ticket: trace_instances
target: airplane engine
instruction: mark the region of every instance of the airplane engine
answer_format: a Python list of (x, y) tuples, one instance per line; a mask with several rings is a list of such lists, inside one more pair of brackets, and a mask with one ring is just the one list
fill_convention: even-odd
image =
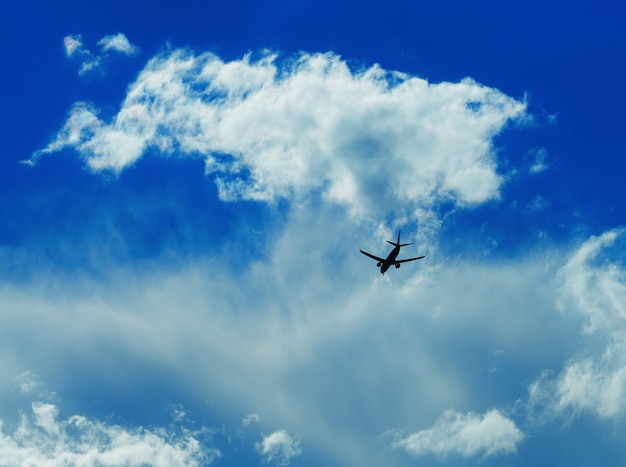
[(399, 269), (401, 265), (399, 262), (396, 262), (395, 265), (396, 269)]
[(377, 267), (380, 267), (382, 263), (380, 262), (378, 262), (377, 265)]

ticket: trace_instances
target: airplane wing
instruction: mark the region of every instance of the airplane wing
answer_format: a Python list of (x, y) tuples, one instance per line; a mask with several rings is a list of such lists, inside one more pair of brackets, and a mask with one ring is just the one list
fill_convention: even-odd
[(397, 260), (394, 262), (399, 263), (403, 263), (407, 262), (421, 259), (425, 257), (426, 256), (419, 256), (421, 257), (409, 258), (410, 259)]
[(360, 249), (359, 250), (360, 252), (365, 255), (371, 258), (380, 262), (384, 262), (385, 260), (376, 256), (366, 252)]

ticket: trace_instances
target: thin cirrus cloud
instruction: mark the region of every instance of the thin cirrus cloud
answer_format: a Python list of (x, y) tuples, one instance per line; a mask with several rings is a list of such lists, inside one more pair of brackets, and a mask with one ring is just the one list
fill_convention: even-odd
[(319, 189), (326, 199), (346, 205), (354, 213), (391, 211), (400, 202), (414, 215), (444, 200), (460, 205), (475, 205), (498, 197), (503, 178), (499, 173), (492, 138), (509, 123), (524, 121), (527, 105), (468, 78), (456, 83), (430, 83), (426, 80), (374, 66), (354, 71), (337, 54), (304, 54), (284, 59), (266, 52), (255, 62), (250, 54), (229, 63), (210, 53), (194, 54), (184, 50), (175, 50), (152, 57), (130, 88), (117, 114), (109, 120), (100, 116), (100, 110), (86, 102), (77, 102), (55, 140), (31, 157), (33, 164), (40, 156), (67, 148), (76, 150), (92, 170), (124, 170), (150, 151), (205, 159), (207, 174), (213, 174), (222, 200), (248, 199), (268, 201), (305, 195)]
[(559, 374), (546, 369), (529, 387), (529, 404), (531, 417), (541, 420), (550, 420), (556, 417), (572, 417), (586, 412), (603, 419), (616, 420), (624, 416), (626, 403), (626, 272), (621, 265), (606, 260), (602, 253), (618, 244), (625, 234), (622, 229), (608, 231), (599, 236), (592, 236), (576, 250), (558, 273), (561, 286), (559, 290), (559, 308), (565, 314), (576, 314), (584, 318), (583, 333), (586, 337), (585, 348), (581, 349), (581, 355), (568, 360)]
[(503, 415), (498, 410), (494, 409), (481, 415), (473, 413), (461, 414), (453, 410), (447, 410), (438, 419), (433, 427), (407, 436), (397, 441), (392, 445), (396, 448), (401, 448), (414, 455), (419, 456), (433, 454), (439, 457), (444, 457), (455, 454), (465, 457), (470, 457), (482, 454), (486, 456), (490, 456), (516, 453), (518, 444), (524, 439), (524, 434), (518, 429), (514, 422)]

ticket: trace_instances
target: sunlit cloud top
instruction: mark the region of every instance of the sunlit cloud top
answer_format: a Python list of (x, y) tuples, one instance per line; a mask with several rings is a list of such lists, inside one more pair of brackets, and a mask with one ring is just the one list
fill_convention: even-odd
[(400, 202), (414, 210), (431, 207), (444, 200), (460, 205), (471, 205), (498, 198), (503, 178), (499, 173), (492, 140), (508, 123), (525, 118), (525, 104), (467, 78), (457, 83), (430, 83), (426, 80), (374, 66), (353, 71), (339, 56), (332, 54), (303, 54), (285, 60), (267, 53), (254, 61), (250, 55), (227, 63), (211, 53), (197, 55), (181, 49), (153, 57), (130, 87), (118, 113), (109, 121), (101, 117), (99, 110), (87, 102), (77, 102), (55, 140), (31, 159), (69, 147), (77, 151), (93, 171), (109, 169), (120, 172), (152, 150), (162, 154), (205, 159), (207, 173), (214, 176), (222, 200), (245, 199), (267, 201), (301, 196), (318, 189), (329, 200), (347, 205), (354, 214), (367, 210), (381, 213), (393, 211)]

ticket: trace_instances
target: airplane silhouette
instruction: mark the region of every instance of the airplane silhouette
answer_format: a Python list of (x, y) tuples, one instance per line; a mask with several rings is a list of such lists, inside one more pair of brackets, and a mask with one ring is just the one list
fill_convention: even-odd
[(396, 268), (400, 268), (401, 263), (417, 260), (424, 258), (425, 256), (418, 257), (400, 260), (396, 259), (400, 251), (401, 247), (411, 245), (411, 243), (400, 244), (400, 230), (398, 234), (397, 242), (387, 241), (387, 242), (395, 246), (389, 254), (386, 259), (381, 258), (364, 251), (359, 248), (359, 251), (363, 254), (377, 261), (378, 261), (377, 265), (380, 269), (381, 274), (384, 274), (388, 270), (391, 265), (395, 265)]

